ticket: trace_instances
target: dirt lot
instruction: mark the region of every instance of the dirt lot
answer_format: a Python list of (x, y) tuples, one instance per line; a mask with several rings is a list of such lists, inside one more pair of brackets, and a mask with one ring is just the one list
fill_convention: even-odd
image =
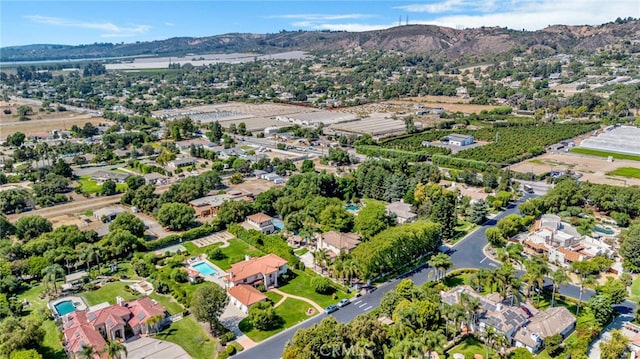
[[(39, 106), (32, 105), (33, 115), (27, 116), (32, 119), (29, 121), (19, 121), (17, 115), (17, 108), (24, 104), (14, 101), (6, 102), (0, 100), (0, 137), (4, 137), (17, 132), (21, 132), (26, 134), (38, 132), (49, 131), (57, 129), (69, 129), (74, 125), (83, 126), (87, 121), (96, 125), (100, 123), (110, 123), (103, 118), (84, 113), (78, 113), (69, 111), (61, 112), (39, 112)], [(3, 113), (5, 109), (10, 109), (12, 113), (8, 114)]]
[(566, 152), (546, 154), (511, 166), (511, 169), (518, 172), (540, 174), (552, 171), (565, 171), (569, 169), (584, 175), (579, 180), (595, 183), (622, 186), (640, 185), (640, 179), (629, 178), (617, 176), (607, 175), (606, 173), (617, 169), (621, 167), (638, 167), (639, 163), (637, 161), (625, 160), (614, 160), (614, 162), (607, 162), (606, 158), (590, 156)]
[(464, 99), (459, 97), (439, 96), (425, 96), (423, 97), (415, 97), (364, 105), (341, 109), (341, 111), (355, 114), (364, 117), (376, 112), (381, 113), (411, 114), (415, 113), (418, 109), (415, 105), (421, 105), (427, 108), (442, 108), (450, 112), (478, 113), (483, 110), (489, 110), (497, 106), (479, 105), (468, 104), (469, 99)]
[(241, 190), (241, 191), (254, 193), (252, 194), (257, 195), (260, 193), (264, 192), (273, 187), (283, 187), (284, 184), (277, 185), (272, 182), (260, 179), (254, 178), (246, 178), (243, 183), (235, 185), (229, 185), (229, 189)]

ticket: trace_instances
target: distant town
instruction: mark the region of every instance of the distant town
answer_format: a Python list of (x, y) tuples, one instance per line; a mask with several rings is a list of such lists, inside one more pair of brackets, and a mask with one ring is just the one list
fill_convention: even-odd
[(604, 45), (595, 51), (561, 51), (535, 46), (475, 58), (471, 55), (454, 58), (407, 51), (355, 49), (194, 55), (1, 64), (0, 79), (0, 358), (276, 358), (635, 358), (640, 351), (640, 220), (640, 49), (637, 38)]

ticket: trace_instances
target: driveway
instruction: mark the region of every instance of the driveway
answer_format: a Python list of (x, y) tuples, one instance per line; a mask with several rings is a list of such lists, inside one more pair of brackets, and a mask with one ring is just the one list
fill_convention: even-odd
[(192, 359), (183, 348), (176, 344), (169, 342), (156, 339), (149, 337), (135, 337), (129, 339), (124, 344), (127, 349), (127, 353), (126, 357), (132, 359)]
[(624, 328), (624, 324), (633, 320), (633, 309), (628, 308), (625, 306), (621, 307), (616, 307), (616, 309), (623, 312), (613, 320), (591, 344), (587, 353), (589, 359), (597, 359), (601, 358), (601, 353), (599, 347), (601, 343), (610, 339), (610, 332), (615, 329), (620, 330), (631, 340), (635, 334)]

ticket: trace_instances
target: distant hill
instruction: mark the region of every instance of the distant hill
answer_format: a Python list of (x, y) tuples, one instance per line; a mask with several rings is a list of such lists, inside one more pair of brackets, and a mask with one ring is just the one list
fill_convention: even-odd
[(76, 46), (62, 45), (32, 45), (0, 48), (0, 61), (70, 60), (75, 59), (148, 55), (174, 56), (192, 54), (244, 52), (269, 53), (294, 50), (326, 50), (375, 49), (396, 50), (410, 52), (423, 52), (457, 58), (466, 54), (482, 55), (508, 52), (516, 48), (521, 50), (546, 49), (554, 52), (573, 53), (581, 50), (590, 52), (608, 45), (621, 44), (627, 41), (640, 39), (640, 20), (629, 20), (594, 26), (574, 26), (558, 25), (535, 31), (519, 31), (496, 27), (487, 27), (460, 30), (432, 25), (405, 25), (382, 30), (362, 32), (299, 31), (264, 34), (235, 33), (198, 38), (180, 37), (157, 41), (122, 44), (100, 43)]

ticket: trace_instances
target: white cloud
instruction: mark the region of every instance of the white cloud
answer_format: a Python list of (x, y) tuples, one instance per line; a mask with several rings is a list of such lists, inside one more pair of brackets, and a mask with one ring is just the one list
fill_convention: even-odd
[(288, 19), (310, 21), (332, 21), (337, 20), (360, 19), (371, 18), (376, 17), (376, 15), (356, 13), (350, 14), (288, 14), (267, 16), (266, 18), (277, 19)]
[(321, 24), (315, 24), (307, 27), (314, 30), (326, 30), (337, 31), (360, 32), (378, 30), (392, 27), (397, 25), (379, 24), (374, 24), (352, 23), (337, 24), (329, 23), (325, 23)]
[(421, 4), (413, 4), (401, 6), (394, 7), (394, 9), (398, 9), (410, 12), (440, 13), (458, 9), (464, 4), (463, 0), (448, 0), (439, 3)]
[(103, 33), (99, 36), (104, 38), (125, 37), (129, 37), (142, 34), (148, 32), (152, 27), (147, 25), (132, 24), (128, 26), (119, 26), (111, 22), (105, 21), (98, 21), (92, 22), (66, 18), (53, 17), (37, 15), (30, 15), (24, 17), (33, 22), (48, 25), (64, 27), (70, 27), (88, 29), (103, 31)]
[(637, 0), (618, 0), (614, 2), (604, 2), (597, 0), (544, 0), (540, 1), (512, 1), (506, 11), (483, 14), (457, 15), (446, 15), (427, 20), (412, 21), (411, 23), (432, 24), (450, 27), (462, 26), (468, 28), (487, 26), (497, 26), (518, 29), (537, 30), (552, 25), (562, 24), (567, 25), (596, 25), (612, 21), (619, 17), (635, 16), (640, 10)]
[(165, 22), (164, 25), (168, 27), (174, 27), (175, 25), (174, 23), (170, 22)]

